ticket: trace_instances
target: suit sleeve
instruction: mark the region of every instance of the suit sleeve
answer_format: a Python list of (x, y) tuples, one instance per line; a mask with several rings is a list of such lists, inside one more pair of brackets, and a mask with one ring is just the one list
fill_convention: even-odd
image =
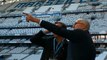
[[(40, 26), (45, 28), (50, 31), (61, 36), (70, 40), (74, 41), (74, 39), (78, 40), (79, 38), (80, 36), (80, 39), (82, 35), (80, 35), (84, 33), (80, 30), (69, 30), (62, 28), (58, 27), (53, 24), (42, 20), (40, 24)], [(77, 38), (77, 36), (78, 36), (78, 37)]]
[(30, 40), (32, 43), (43, 47), (45, 46), (45, 42), (48, 41), (42, 38), (46, 35), (41, 31), (40, 32), (34, 35)]

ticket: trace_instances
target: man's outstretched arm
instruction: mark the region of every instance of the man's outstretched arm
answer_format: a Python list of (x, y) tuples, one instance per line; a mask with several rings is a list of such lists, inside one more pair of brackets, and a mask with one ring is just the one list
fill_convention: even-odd
[(50, 31), (51, 32), (52, 32), (63, 37), (70, 39), (74, 36), (75, 36), (75, 32), (73, 30), (72, 32), (69, 30), (62, 28), (58, 27), (55, 25), (49, 22), (42, 20), (39, 19), (32, 16), (32, 15), (24, 13), (26, 16), (26, 20), (29, 22), (30, 21), (40, 24), (40, 26)]

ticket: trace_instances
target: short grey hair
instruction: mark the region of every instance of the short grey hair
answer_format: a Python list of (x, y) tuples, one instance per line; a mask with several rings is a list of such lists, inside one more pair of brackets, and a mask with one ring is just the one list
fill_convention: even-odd
[(80, 18), (76, 20), (76, 22), (80, 22), (84, 24), (85, 26), (86, 24), (86, 30), (89, 30), (90, 29), (90, 25), (89, 21), (83, 18)]

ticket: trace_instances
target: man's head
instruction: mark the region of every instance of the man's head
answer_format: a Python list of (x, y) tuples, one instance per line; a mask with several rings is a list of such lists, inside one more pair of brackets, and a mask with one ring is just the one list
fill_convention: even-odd
[(90, 26), (89, 22), (87, 20), (80, 18), (78, 19), (77, 20), (74, 25), (73, 28), (76, 29), (89, 30)]
[[(62, 28), (66, 29), (67, 28), (65, 24), (61, 22), (57, 21), (56, 23), (55, 21), (55, 25), (61, 28)], [(58, 37), (60, 35), (54, 34), (54, 37)]]
[(67, 29), (65, 28), (67, 28), (65, 24), (61, 22), (57, 21), (56, 23), (55, 21), (55, 25), (59, 27)]

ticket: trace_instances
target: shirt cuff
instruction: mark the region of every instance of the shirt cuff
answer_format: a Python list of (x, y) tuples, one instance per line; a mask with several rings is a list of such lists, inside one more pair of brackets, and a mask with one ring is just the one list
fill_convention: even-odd
[(39, 25), (41, 24), (42, 20), (40, 20)]

